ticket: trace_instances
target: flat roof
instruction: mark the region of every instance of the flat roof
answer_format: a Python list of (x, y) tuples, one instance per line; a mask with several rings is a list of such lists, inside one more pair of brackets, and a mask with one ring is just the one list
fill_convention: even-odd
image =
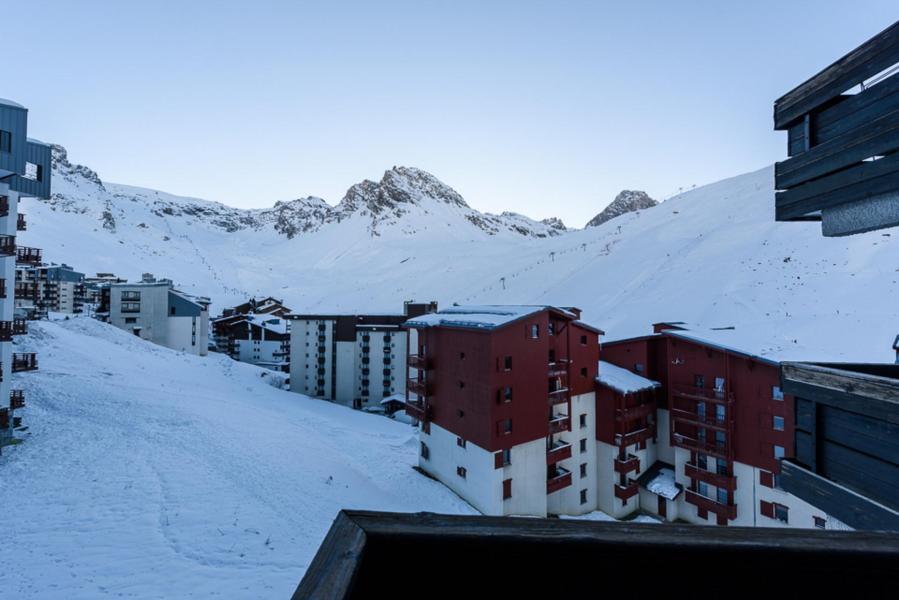
[(0, 98), (0, 105), (18, 109), (27, 110), (24, 106), (14, 101), (4, 98)]
[(572, 320), (576, 320), (576, 315), (569, 311), (558, 307), (547, 305), (473, 305), (471, 306), (455, 306), (439, 310), (438, 312), (425, 314), (406, 321), (405, 325), (414, 328), (447, 327), (471, 329), (488, 331), (503, 327), (526, 317), (548, 310), (560, 313)]

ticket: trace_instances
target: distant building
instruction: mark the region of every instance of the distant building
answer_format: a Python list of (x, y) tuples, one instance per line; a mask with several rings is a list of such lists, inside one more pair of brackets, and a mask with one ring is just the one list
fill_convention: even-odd
[(21, 426), (21, 417), (15, 414), (25, 406), (24, 391), (13, 387), (13, 373), (37, 369), (37, 360), (34, 353), (14, 353), (11, 342), (12, 336), (26, 332), (26, 322), (14, 318), (15, 302), (19, 292), (15, 277), (17, 264), (30, 265), (41, 264), (41, 253), (39, 249), (22, 246), (17, 243), (17, 232), (25, 229), (25, 217), (19, 210), (19, 201), (26, 197), (50, 198), (51, 152), (49, 145), (27, 138), (27, 109), (12, 101), (0, 99), (0, 448), (12, 441), (15, 429)]
[(104, 291), (106, 292), (105, 297), (106, 304), (108, 309), (108, 286), (115, 283), (124, 283), (128, 280), (118, 277), (112, 273), (97, 273), (92, 277), (84, 277), (85, 293), (85, 303), (93, 306), (94, 310), (99, 310), (100, 305), (104, 303)]
[(407, 388), (407, 413), (420, 423), (420, 468), (442, 482), (484, 514), (545, 516), (549, 514), (583, 514), (597, 510), (597, 452), (595, 438), (595, 384), (602, 332), (580, 321), (578, 309), (549, 306), (456, 306), (406, 321), (411, 340), (407, 362), (411, 373)]
[(190, 295), (175, 289), (171, 280), (154, 278), (151, 274), (145, 274), (140, 282), (128, 283), (113, 283), (108, 286), (108, 301), (98, 309), (98, 316), (113, 325), (147, 340), (176, 350), (204, 356), (208, 353), (209, 320), (208, 315), (209, 298)]
[(252, 299), (237, 306), (223, 310), (222, 315), (212, 320), (212, 329), (216, 350), (227, 354), (235, 360), (246, 362), (285, 373), (289, 371), (290, 323), (285, 317), (290, 313), (290, 309), (284, 306), (281, 300), (270, 297), (259, 299)]
[(16, 308), (31, 318), (45, 318), (48, 311), (70, 314), (78, 314), (82, 312), (86, 299), (86, 290), (84, 282), (84, 274), (76, 271), (68, 265), (45, 264), (33, 266), (23, 265), (16, 268)]
[(405, 302), (403, 314), (371, 315), (345, 314), (290, 314), (290, 389), (295, 392), (333, 401), (357, 408), (380, 406), (381, 400), (392, 395), (405, 393), (406, 379), (405, 360), (408, 334), (400, 326), (409, 318), (437, 310), (436, 302), (424, 303)]

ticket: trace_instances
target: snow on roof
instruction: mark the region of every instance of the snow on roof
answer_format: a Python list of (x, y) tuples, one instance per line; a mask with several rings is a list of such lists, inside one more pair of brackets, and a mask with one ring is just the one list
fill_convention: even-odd
[(282, 318), (263, 315), (247, 314), (246, 319), (247, 321), (262, 328), (276, 333), (283, 334), (287, 334), (287, 320)]
[(383, 405), (392, 402), (396, 402), (405, 403), (405, 395), (401, 394), (393, 394), (386, 397), (379, 402)]
[(657, 382), (643, 377), (625, 369), (604, 361), (599, 361), (599, 373), (596, 379), (598, 383), (621, 393), (626, 394), (654, 388), (661, 385)]
[(676, 483), (675, 478), (674, 467), (667, 463), (660, 461), (656, 461), (638, 480), (638, 484), (650, 492), (667, 499), (674, 499), (682, 492), (682, 486)]
[(472, 306), (455, 306), (443, 309), (435, 313), (425, 314), (406, 321), (405, 325), (409, 327), (422, 328), (441, 326), (491, 330), (501, 327), (523, 318), (543, 311), (547, 309), (560, 312), (573, 319), (575, 315), (568, 311), (554, 306), (542, 305), (474, 305)]
[(25, 109), (23, 105), (8, 99), (0, 98), (0, 105), (2, 105), (14, 108)]

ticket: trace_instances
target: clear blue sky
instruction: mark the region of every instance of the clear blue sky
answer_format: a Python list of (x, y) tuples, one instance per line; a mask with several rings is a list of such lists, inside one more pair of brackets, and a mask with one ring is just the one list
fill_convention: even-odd
[(654, 197), (762, 167), (785, 155), (785, 135), (772, 131), (772, 100), (899, 18), (899, 1), (617, 2), (439, 2), (161, 1), (130, 2), (3, 0), (5, 66), (0, 93), (31, 108), (30, 135), (68, 147), (71, 159), (94, 168), (104, 179), (220, 201), (240, 207), (265, 207), (278, 200), (316, 194), (335, 204), (350, 185), (365, 178), (376, 179), (392, 165), (418, 166), (456, 188), (477, 209), (489, 211), (514, 210), (536, 218), (559, 216), (569, 225), (581, 226), (624, 188), (646, 189)]

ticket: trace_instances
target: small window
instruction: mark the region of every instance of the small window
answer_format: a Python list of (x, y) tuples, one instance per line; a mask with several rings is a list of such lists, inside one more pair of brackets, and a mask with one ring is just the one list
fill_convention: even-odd
[(429, 458), (429, 449), (427, 445), (423, 442), (420, 442), (420, 454), (423, 459), (428, 460)]
[(463, 418), (465, 414), (463, 410), (462, 409), (458, 409), (457, 411), (457, 415), (459, 418)]
[(728, 502), (728, 497), (727, 490), (723, 488), (717, 488), (717, 501), (719, 504), (726, 505)]
[(502, 451), (502, 455), (503, 465), (510, 465), (511, 463), (511, 449), (505, 449)]
[(584, 454), (587, 450), (587, 439), (585, 438), (580, 440), (579, 445), (579, 452)]
[(774, 444), (773, 450), (774, 458), (776, 459), (780, 459), (784, 458), (785, 454), (785, 450), (783, 446), (775, 445)]
[(579, 424), (581, 428), (586, 428), (587, 426), (587, 414), (581, 414), (579, 417)]
[(538, 339), (539, 337), (539, 326), (538, 324), (534, 324), (530, 326), (530, 338), (533, 339)]
[(588, 375), (588, 371), (587, 367), (583, 367), (580, 369), (580, 373), (582, 377), (587, 377)]
[(774, 518), (785, 523), (788, 523), (788, 507), (778, 504), (774, 504)]
[(512, 419), (506, 418), (508, 419), (503, 419), (500, 423), (500, 432), (504, 435), (509, 435), (512, 431)]
[(707, 455), (699, 453), (697, 455), (697, 463), (698, 467), (704, 470), (708, 470), (707, 461)]
[(133, 317), (129, 317), (125, 318), (125, 323), (128, 324), (133, 324), (137, 322), (137, 318)]
[(580, 504), (582, 505), (587, 503), (587, 491), (587, 489), (580, 490)]
[(699, 374), (695, 374), (697, 375), (694, 375), (694, 385), (695, 387), (700, 389), (704, 388), (704, 375)]
[(587, 463), (581, 463), (580, 466), (580, 477), (584, 479), (587, 475)]
[(588, 342), (588, 339), (586, 335), (582, 335), (581, 337), (580, 335), (580, 343), (582, 346), (586, 346)]
[(776, 401), (784, 401), (784, 396), (783, 392), (779, 386), (772, 386), (772, 399)]
[(463, 381), (459, 381), (459, 383), (458, 384), (460, 389), (464, 389), (465, 387), (465, 383)]
[(11, 153), (11, 141), (12, 135), (9, 131), (0, 130), (0, 152)]
[(462, 478), (465, 479), (467, 475), (467, 472), (465, 468), (460, 466), (457, 466), (457, 475)]
[(773, 416), (773, 429), (779, 431), (784, 431), (785, 424), (784, 417), (780, 416)]
[(464, 360), (465, 358), (465, 354), (464, 352), (460, 352), (459, 356), (460, 360)]
[(504, 359), (504, 370), (508, 371), (512, 369), (512, 356), (505, 356)]
[(464, 448), (466, 447), (466, 440), (460, 437), (457, 437), (457, 446)]
[(502, 482), (503, 496), (503, 500), (508, 499), (512, 497), (512, 479), (507, 479)]
[(553, 321), (549, 321), (548, 324), (547, 330), (547, 334), (551, 336), (555, 334), (555, 326)]
[(510, 386), (505, 386), (503, 389), (503, 402), (507, 403), (512, 401), (512, 387)]
[(826, 519), (822, 517), (816, 516), (813, 517), (814, 521), (814, 525), (816, 528), (825, 529), (826, 527)]
[(709, 497), (709, 486), (705, 482), (699, 481), (701, 482), (697, 482), (697, 490), (699, 494), (705, 497)]

